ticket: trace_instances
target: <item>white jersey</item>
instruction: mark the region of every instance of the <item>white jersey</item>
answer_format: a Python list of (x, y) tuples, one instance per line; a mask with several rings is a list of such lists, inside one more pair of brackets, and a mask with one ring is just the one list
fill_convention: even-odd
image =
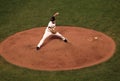
[(54, 22), (53, 24), (51, 20), (48, 24), (48, 27), (52, 27), (51, 28), (56, 26), (56, 24)]
[(56, 27), (56, 24), (54, 22), (53, 24), (51, 20), (48, 24), (47, 28), (45, 29), (50, 32), (49, 27), (52, 28)]

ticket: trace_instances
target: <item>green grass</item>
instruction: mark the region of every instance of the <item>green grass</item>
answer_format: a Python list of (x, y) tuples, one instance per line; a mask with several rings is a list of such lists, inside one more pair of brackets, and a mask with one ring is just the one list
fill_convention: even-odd
[(0, 42), (2, 42), (6, 38), (11, 35), (15, 34), (17, 32), (29, 29), (36, 27), (47, 26), (49, 19), (49, 18), (53, 13), (57, 11), (61, 13), (60, 14), (57, 18), (57, 25), (77, 26), (96, 30), (104, 33), (111, 37), (115, 40), (117, 46), (116, 47), (116, 51), (113, 57), (109, 60), (108, 61), (95, 66), (90, 67), (76, 70), (66, 71), (40, 71), (23, 68), (13, 65), (7, 62), (6, 61), (3, 57), (0, 57), (0, 81), (120, 81), (120, 53), (120, 28), (119, 30), (120, 24), (120, 0), (0, 0)]

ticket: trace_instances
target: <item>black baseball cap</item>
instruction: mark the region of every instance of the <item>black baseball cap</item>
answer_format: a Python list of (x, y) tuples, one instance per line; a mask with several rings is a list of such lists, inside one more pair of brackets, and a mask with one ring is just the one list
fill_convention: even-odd
[(50, 21), (55, 21), (55, 17), (53, 15), (50, 19)]

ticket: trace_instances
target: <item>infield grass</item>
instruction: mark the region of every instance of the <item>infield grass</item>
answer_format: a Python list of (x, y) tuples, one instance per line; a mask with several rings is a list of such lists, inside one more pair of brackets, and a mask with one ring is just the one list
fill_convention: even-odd
[(120, 30), (120, 0), (0, 0), (0, 42), (1, 42), (6, 39), (5, 38), (18, 32), (36, 27), (47, 26), (49, 19), (49, 18), (53, 13), (57, 11), (61, 13), (60, 14), (57, 18), (57, 25), (64, 26), (75, 26), (87, 28), (96, 30), (104, 33), (111, 37), (112, 37), (116, 44), (116, 51), (113, 57), (107, 61), (103, 63), (90, 67), (76, 70), (64, 71), (42, 71), (32, 70), (16, 66), (9, 63), (2, 57), (0, 57), (0, 81), (120, 81)]

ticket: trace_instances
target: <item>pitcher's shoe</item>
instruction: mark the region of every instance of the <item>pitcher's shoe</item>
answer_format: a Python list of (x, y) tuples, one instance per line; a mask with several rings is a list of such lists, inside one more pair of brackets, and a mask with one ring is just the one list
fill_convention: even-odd
[(66, 38), (65, 40), (62, 40), (67, 43), (68, 42)]
[(40, 48), (41, 47), (36, 47), (36, 50), (39, 50)]

